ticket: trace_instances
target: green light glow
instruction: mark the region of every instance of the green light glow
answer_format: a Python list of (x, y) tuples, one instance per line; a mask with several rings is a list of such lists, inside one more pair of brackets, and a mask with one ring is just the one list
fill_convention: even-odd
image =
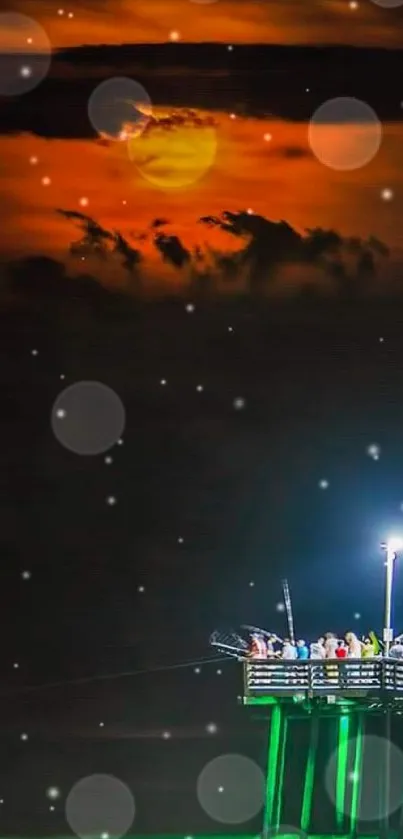
[(278, 775), (278, 769), (282, 715), (282, 710), (280, 704), (276, 704), (273, 708), (271, 716), (266, 781), (266, 794), (263, 825), (264, 836), (272, 827)]
[(304, 785), (301, 818), (301, 828), (304, 832), (308, 832), (310, 826), (314, 786), (314, 782), (316, 757), (319, 735), (319, 719), (316, 715), (312, 720), (310, 734), (310, 740)]
[(349, 731), (349, 726), (350, 720), (348, 715), (342, 715), (339, 720), (338, 748), (337, 755), (336, 786), (336, 818), (338, 830), (342, 830), (345, 820), (345, 805), (346, 783), (348, 759)]
[[(202, 834), (189, 834), (183, 833), (181, 834), (153, 834), (143, 835), (139, 834), (131, 835), (126, 835), (125, 839), (257, 839), (256, 834)], [(310, 834), (306, 839), (351, 839), (351, 834), (342, 835), (326, 834)], [(279, 834), (279, 839), (300, 839), (300, 835), (298, 831), (294, 834), (290, 833)], [(362, 835), (359, 839), (381, 839), (379, 835), (370, 834), (372, 835)], [(52, 839), (71, 839), (71, 836), (57, 836)], [(35, 839), (44, 839), (44, 837), (35, 837)]]
[(362, 713), (358, 716), (357, 733), (355, 744), (355, 753), (353, 771), (351, 805), (351, 815), (350, 830), (353, 836), (355, 834), (359, 810), (360, 800), (361, 781), (363, 742), (364, 720)]
[(280, 740), (280, 744), (278, 768), (277, 790), (275, 814), (273, 827), (278, 828), (282, 821), (281, 815), (282, 811), (282, 803), (284, 780), (285, 759), (287, 739), (288, 723), (287, 717), (284, 716)]

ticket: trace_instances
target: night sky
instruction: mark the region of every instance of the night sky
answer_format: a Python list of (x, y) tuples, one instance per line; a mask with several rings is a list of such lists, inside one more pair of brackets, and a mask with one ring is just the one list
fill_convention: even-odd
[[(382, 631), (383, 566), (380, 543), (392, 533), (403, 533), (402, 135), (400, 26), (403, 7), (381, 8), (381, 1), (308, 0), (302, 3), (221, 1), (71, 2), (65, 7), (28, 1), (9, 5), (7, 12), (34, 16), (53, 49), (51, 66), (39, 84), (10, 94), (0, 83), (0, 188), (3, 213), (0, 231), (1, 523), (2, 684), (1, 693), (0, 829), (4, 835), (73, 835), (68, 796), (80, 780), (104, 773), (125, 783), (134, 797), (137, 815), (123, 828), (112, 818), (127, 811), (127, 800), (114, 808), (107, 833), (229, 833), (235, 825), (214, 822), (196, 797), (198, 778), (211, 759), (233, 752), (265, 765), (264, 725), (252, 722), (236, 700), (242, 691), (241, 667), (209, 648), (210, 632), (252, 623), (285, 634), (281, 580), (289, 579), (297, 635), (311, 641), (324, 631)], [(87, 113), (92, 92), (104, 81), (123, 76), (136, 81), (149, 96), (153, 111), (118, 139), (96, 131)], [(369, 126), (342, 119), (315, 134), (314, 111), (339, 95), (374, 109)], [(22, 46), (20, 27), (0, 16), (0, 65), (10, 68)], [(397, 562), (394, 628), (402, 632), (403, 578)], [(235, 830), (258, 832), (260, 814)], [(325, 809), (318, 830), (327, 830)]]

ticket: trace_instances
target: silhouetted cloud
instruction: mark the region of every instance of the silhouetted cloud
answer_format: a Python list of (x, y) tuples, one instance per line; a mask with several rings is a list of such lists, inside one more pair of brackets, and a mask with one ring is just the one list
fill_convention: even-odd
[[(182, 273), (184, 281), (202, 291), (222, 284), (247, 291), (252, 294), (263, 294), (281, 280), (283, 270), (293, 266), (301, 269), (300, 291), (306, 284), (307, 271), (311, 268), (319, 291), (325, 292), (330, 286), (339, 297), (351, 298), (364, 294), (377, 277), (389, 253), (387, 246), (371, 235), (366, 241), (356, 237), (343, 237), (333, 229), (309, 228), (303, 233), (296, 232), (285, 220), (274, 222), (250, 211), (235, 212), (225, 211), (219, 216), (203, 216), (198, 220), (201, 226), (222, 231), (238, 240), (242, 246), (234, 250), (223, 250), (212, 244), (196, 245), (190, 251), (175, 233), (164, 233), (159, 229), (171, 223), (166, 219), (157, 217), (151, 222), (147, 231), (131, 233), (137, 244), (149, 240), (165, 264)], [(83, 236), (70, 245), (70, 254), (76, 257), (95, 256), (111, 262), (117, 257), (122, 268), (146, 288), (150, 277), (145, 254), (126, 240), (120, 232), (107, 230), (91, 217), (80, 212), (58, 209), (58, 213), (77, 224)], [(65, 277), (61, 273), (59, 283)]]
[[(119, 231), (112, 232), (105, 229), (89, 216), (80, 212), (58, 209), (57, 212), (68, 219), (78, 222), (79, 227), (83, 233), (82, 238), (74, 242), (70, 246), (71, 255), (85, 257), (91, 255), (98, 256), (105, 260), (111, 252), (119, 255), (123, 257), (122, 265), (131, 275), (137, 268), (142, 259), (141, 251), (131, 246)], [(112, 249), (108, 249), (108, 244), (113, 245)]]
[[(365, 242), (358, 238), (352, 239), (345, 239), (334, 230), (307, 229), (305, 237), (298, 233), (284, 221), (273, 222), (261, 216), (245, 211), (234, 213), (225, 211), (220, 218), (209, 216), (200, 218), (200, 222), (210, 227), (215, 227), (238, 238), (244, 238), (248, 240), (243, 250), (231, 257), (219, 255), (216, 260), (227, 276), (236, 274), (236, 269), (247, 268), (249, 279), (249, 289), (253, 292), (258, 291), (276, 276), (281, 265), (299, 263), (321, 269), (325, 275), (333, 280), (339, 292), (352, 294), (354, 288), (362, 287), (363, 281), (374, 278), (376, 274), (375, 254), (385, 258), (388, 254), (387, 246), (372, 237)], [(354, 255), (355, 265), (349, 265), (348, 255)]]
[(190, 252), (183, 246), (179, 238), (174, 235), (166, 235), (161, 233), (154, 236), (154, 242), (155, 246), (162, 256), (163, 259), (179, 269), (190, 262), (191, 256)]

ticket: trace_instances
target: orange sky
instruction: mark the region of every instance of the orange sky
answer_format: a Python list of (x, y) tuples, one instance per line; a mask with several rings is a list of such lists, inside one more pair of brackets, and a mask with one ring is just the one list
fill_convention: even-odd
[[(218, 114), (214, 133), (217, 144), (213, 159), (209, 156), (212, 146), (201, 135), (195, 146), (195, 168), (193, 172), (191, 156), (185, 157), (174, 132), (167, 132), (160, 150), (157, 169), (143, 167), (143, 174), (130, 159), (124, 143), (112, 143), (108, 148), (94, 141), (46, 140), (27, 135), (0, 138), (0, 159), (7, 160), (7, 168), (0, 169), (0, 191), (8, 210), (0, 231), (0, 252), (43, 253), (63, 258), (71, 241), (79, 239), (80, 235), (73, 224), (55, 214), (55, 207), (88, 213), (108, 229), (118, 229), (125, 235), (144, 230), (156, 216), (172, 220), (172, 231), (181, 236), (186, 245), (211, 241), (211, 233), (196, 222), (199, 216), (249, 208), (275, 221), (283, 219), (301, 232), (308, 227), (334, 228), (345, 236), (358, 235), (366, 238), (372, 234), (394, 247), (403, 248), (402, 216), (403, 212), (403, 173), (401, 168), (402, 124), (385, 125), (381, 149), (370, 164), (354, 172), (337, 172), (329, 169), (310, 154), (306, 125), (238, 118), (231, 120), (228, 114)], [(189, 182), (180, 188), (172, 188), (172, 168)], [(394, 196), (390, 202), (381, 199), (381, 190), (392, 187)], [(299, 150), (299, 157), (287, 157), (285, 151), (290, 148)], [(152, 183), (144, 174), (158, 173), (159, 183)], [(204, 158), (207, 169), (200, 178), (200, 161)], [(236, 241), (227, 237), (224, 245), (236, 247)], [(50, 177), (49, 185), (42, 184), (42, 177)], [(79, 202), (82, 197), (89, 200), (84, 206)], [(33, 156), (38, 162), (29, 163)], [(270, 133), (271, 141), (264, 139)]]
[[(205, 5), (191, 0), (8, 0), (5, 11), (15, 10), (33, 17), (44, 26), (54, 48), (85, 43), (162, 42), (169, 40), (169, 32), (178, 30), (183, 41), (221, 41), (225, 43), (341, 43), (357, 45), (392, 46), (401, 47), (402, 9), (382, 9), (370, 0), (355, 0), (352, 8), (349, 0), (216, 0)], [(58, 14), (59, 9), (63, 10), (63, 15)]]

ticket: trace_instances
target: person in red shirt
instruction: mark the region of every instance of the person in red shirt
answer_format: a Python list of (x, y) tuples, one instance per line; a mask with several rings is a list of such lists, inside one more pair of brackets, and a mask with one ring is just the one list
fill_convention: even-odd
[(347, 658), (348, 649), (344, 641), (340, 640), (337, 647), (335, 651), (335, 654), (338, 659), (342, 659)]

